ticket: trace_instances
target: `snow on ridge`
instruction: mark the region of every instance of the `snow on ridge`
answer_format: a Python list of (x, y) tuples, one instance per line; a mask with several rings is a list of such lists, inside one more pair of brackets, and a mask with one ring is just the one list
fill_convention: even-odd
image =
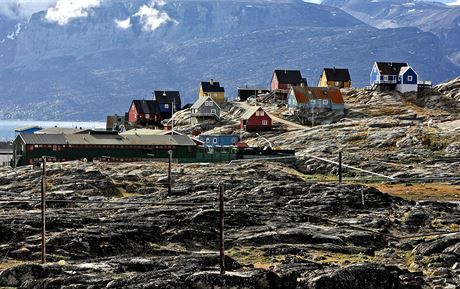
[(45, 19), (49, 22), (54, 22), (60, 25), (65, 25), (69, 23), (72, 19), (79, 18), (84, 18), (88, 16), (91, 9), (100, 6), (103, 0), (82, 0), (74, 1), (62, 0), (58, 0), (55, 6), (50, 8), (46, 12)]
[(129, 16), (127, 19), (123, 20), (115, 19), (115, 24), (116, 22), (117, 27), (122, 29), (125, 30), (131, 27), (132, 26), (131, 23), (131, 19)]
[(138, 12), (133, 15), (133, 17), (139, 17), (141, 22), (143, 26), (144, 31), (154, 31), (162, 25), (168, 22), (177, 22), (170, 18), (166, 12), (162, 12), (157, 8), (159, 8), (166, 4), (164, 0), (152, 0), (149, 4), (141, 6)]

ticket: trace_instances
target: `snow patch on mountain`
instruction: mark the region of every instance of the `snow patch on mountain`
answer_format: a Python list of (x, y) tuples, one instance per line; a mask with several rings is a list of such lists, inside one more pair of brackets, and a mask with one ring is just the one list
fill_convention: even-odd
[(131, 22), (131, 18), (129, 16), (127, 19), (123, 20), (115, 19), (115, 24), (116, 22), (117, 27), (122, 29), (125, 30), (131, 27), (132, 26)]
[(154, 31), (162, 25), (168, 22), (175, 22), (169, 16), (166, 12), (162, 12), (158, 9), (164, 5), (165, 5), (165, 1), (161, 0), (153, 1), (149, 4), (141, 6), (138, 12), (133, 15), (133, 17), (139, 17), (145, 31)]
[(16, 24), (16, 30), (10, 33), (6, 36), (8, 39), (13, 40), (20, 34), (22, 28), (22, 24), (21, 23), (17, 23), (19, 24)]
[(65, 25), (73, 19), (78, 18), (84, 18), (88, 16), (90, 9), (95, 7), (99, 7), (102, 1), (103, 0), (84, 0), (74, 1), (62, 0), (58, 0), (55, 6), (48, 9), (45, 16), (46, 20), (50, 22), (54, 22), (60, 25)]

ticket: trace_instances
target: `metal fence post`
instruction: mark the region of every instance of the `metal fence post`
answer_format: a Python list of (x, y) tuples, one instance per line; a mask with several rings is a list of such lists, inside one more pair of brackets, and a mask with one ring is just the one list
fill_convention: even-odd
[(339, 179), (339, 183), (342, 183), (342, 150), (339, 150), (339, 165), (338, 169)]
[(172, 187), (171, 181), (172, 183), (171, 175), (171, 171), (172, 155), (172, 150), (169, 150), (168, 153), (169, 157), (168, 168), (168, 197), (172, 196), (171, 195), (171, 185)]
[(42, 173), (41, 186), (41, 236), (41, 263), (46, 265), (46, 214), (45, 216), (46, 210), (46, 157), (43, 157), (42, 160), (43, 169)]
[(219, 184), (219, 233), (220, 265), (220, 272), (222, 275), (225, 274), (225, 258), (224, 237), (224, 186), (221, 182), (221, 184)]

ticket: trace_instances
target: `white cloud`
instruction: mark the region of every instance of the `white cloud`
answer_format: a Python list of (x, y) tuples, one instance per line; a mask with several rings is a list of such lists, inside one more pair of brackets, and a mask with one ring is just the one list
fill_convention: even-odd
[(55, 22), (60, 25), (64, 25), (73, 19), (78, 18), (87, 17), (90, 9), (96, 7), (100, 6), (102, 0), (58, 0), (54, 7), (48, 9), (45, 18), (50, 22)]
[(117, 24), (117, 28), (118, 27), (125, 30), (131, 27), (131, 21), (130, 17), (126, 18), (128, 19), (122, 20), (115, 19), (115, 23)]
[(456, 0), (456, 2), (447, 3), (447, 5), (456, 6), (456, 5), (460, 5), (460, 0)]
[(320, 4), (321, 4), (322, 0), (303, 0), (303, 2), (311, 3)]
[(170, 22), (168, 21), (173, 21), (166, 12), (162, 12), (157, 9), (157, 7), (161, 7), (165, 4), (165, 0), (156, 0), (158, 1), (153, 1), (148, 5), (144, 5), (140, 7), (139, 11), (132, 16), (140, 17), (140, 20), (143, 25), (144, 30), (149, 31), (153, 31), (165, 23)]
[(28, 18), (34, 13), (48, 9), (51, 6), (56, 3), (57, 0), (0, 0), (0, 14), (14, 19), (21, 18)]

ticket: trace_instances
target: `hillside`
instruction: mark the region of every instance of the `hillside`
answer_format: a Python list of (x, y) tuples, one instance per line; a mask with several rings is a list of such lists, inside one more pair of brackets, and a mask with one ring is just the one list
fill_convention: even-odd
[[(47, 239), (48, 265), (38, 265), (40, 233), (39, 205), (41, 172), (28, 166), (15, 169), (0, 168), (0, 255), (4, 256), (0, 264), (0, 286), (34, 289), (71, 287), (80, 288), (219, 288), (251, 289), (266, 288), (301, 289), (355, 289), (357, 285), (371, 289), (402, 289), (455, 288), (459, 286), (460, 201), (460, 120), (458, 94), (460, 80), (456, 79), (440, 85), (418, 98), (411, 94), (373, 92), (360, 89), (345, 90), (346, 111), (331, 122), (319, 116), (313, 127), (304, 127), (286, 116), (284, 109), (271, 104), (263, 104), (278, 123), (272, 131), (259, 133), (277, 147), (297, 149), (296, 158), (276, 162), (268, 160), (222, 163), (173, 164), (174, 185), (170, 197), (161, 180), (165, 178), (167, 164), (159, 162), (129, 163), (93, 163), (73, 162), (49, 164), (47, 172)], [(266, 146), (267, 141), (255, 134), (237, 131), (237, 119), (249, 104), (228, 103), (223, 106), (225, 112), (220, 122), (200, 127), (205, 132), (239, 133), (245, 142)], [(217, 190), (220, 184), (224, 184), (226, 275), (219, 275)], [(337, 165), (319, 161), (316, 157), (337, 160), (339, 148), (343, 151), (344, 163), (361, 169), (345, 168), (343, 184), (337, 182)], [(188, 132), (195, 128), (188, 124), (187, 111), (177, 112), (176, 130)]]
[[(262, 1), (167, 1), (165, 5), (153, 4), (146, 0), (131, 1), (102, 1), (100, 5), (88, 9), (86, 17), (57, 20), (49, 17), (47, 11), (36, 13), (27, 21), (14, 20), (0, 31), (4, 41), (0, 46), (0, 84), (2, 88), (0, 114), (1, 119), (103, 120), (107, 114), (124, 112), (133, 98), (149, 98), (153, 89), (180, 89), (184, 98), (184, 103), (191, 102), (196, 98), (199, 81), (213, 78), (222, 82), (226, 89), (228, 98), (234, 98), (237, 86), (248, 85), (268, 86), (274, 68), (299, 68), (311, 84), (316, 84), (321, 69), (326, 66), (349, 67), (355, 87), (367, 85), (370, 68), (375, 60), (407, 60), (417, 71), (421, 78), (439, 82), (457, 76), (460, 70), (446, 55), (442, 42), (434, 34), (413, 28), (379, 29), (368, 25), (337, 8), (294, 0)], [(15, 31), (13, 39), (4, 36)]]

